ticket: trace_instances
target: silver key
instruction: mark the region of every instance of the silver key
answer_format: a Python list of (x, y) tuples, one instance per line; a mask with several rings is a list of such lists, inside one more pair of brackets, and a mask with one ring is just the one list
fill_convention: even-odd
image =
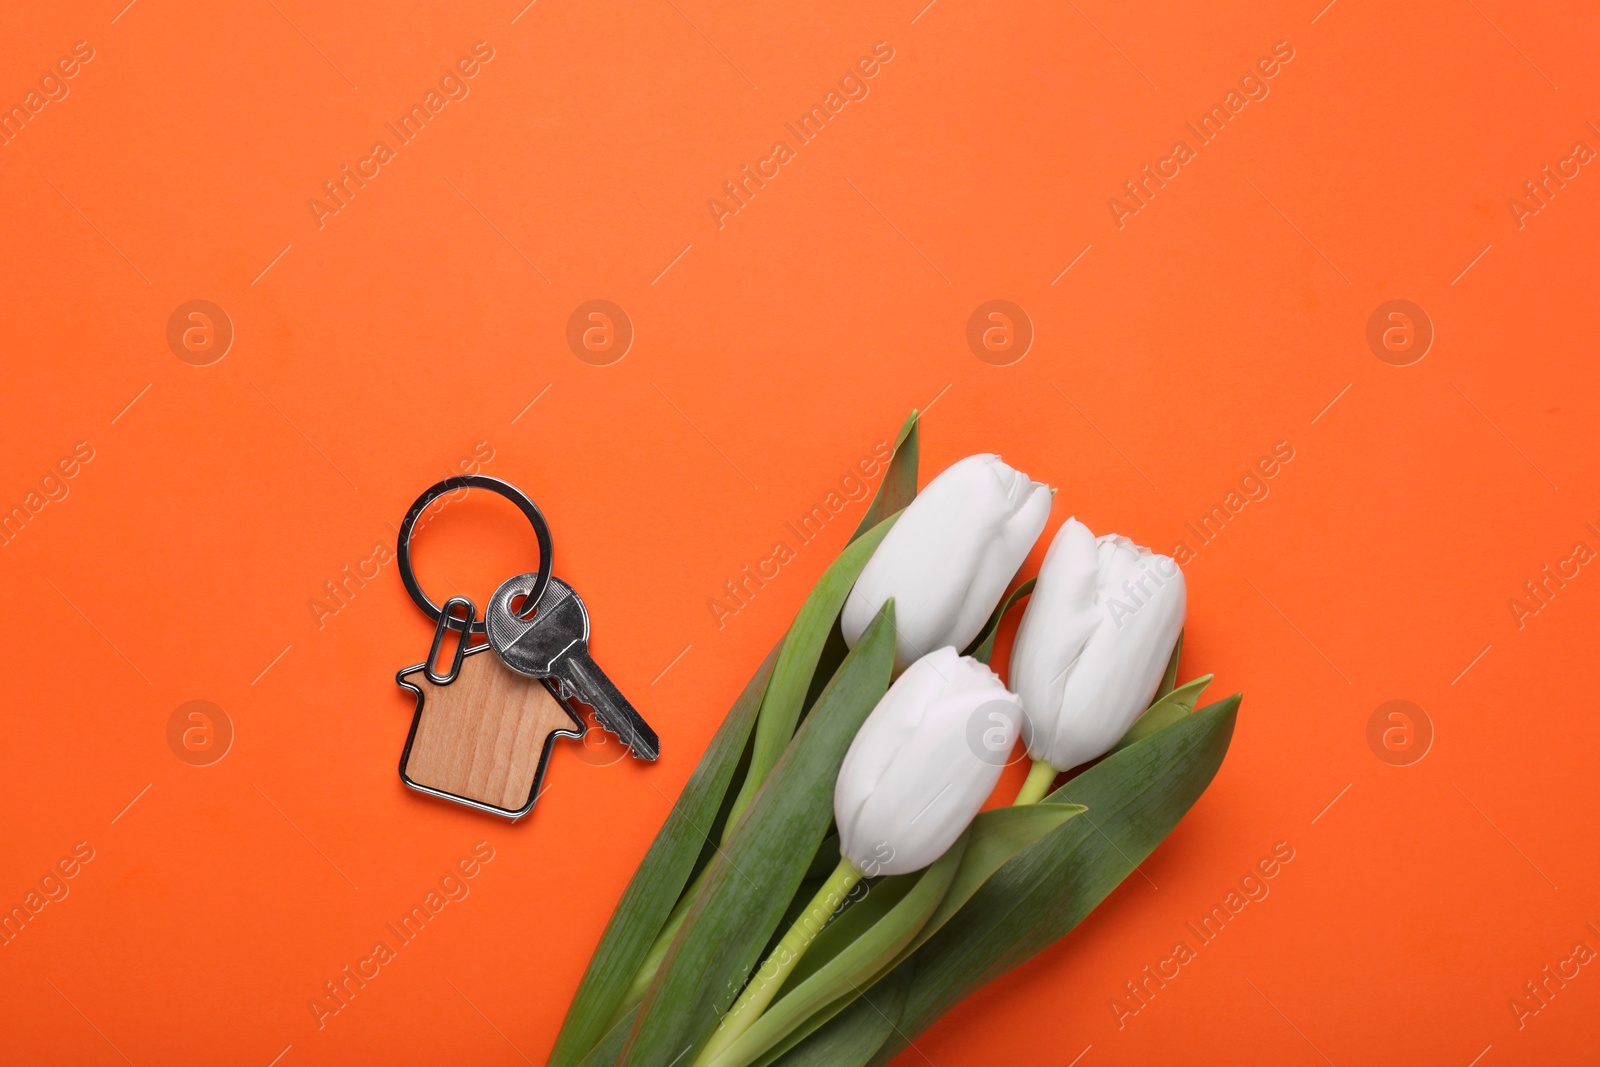
[(533, 618), (520, 618), (512, 604), (533, 589), (537, 575), (531, 572), (505, 581), (490, 598), (484, 615), (488, 639), (495, 652), (513, 670), (538, 678), (555, 678), (564, 697), (577, 699), (591, 706), (600, 725), (620, 739), (637, 759), (656, 760), (659, 754), (659, 738), (651, 728), (593, 660), (588, 651), (590, 624), (588, 613), (577, 593), (559, 578), (551, 577)]

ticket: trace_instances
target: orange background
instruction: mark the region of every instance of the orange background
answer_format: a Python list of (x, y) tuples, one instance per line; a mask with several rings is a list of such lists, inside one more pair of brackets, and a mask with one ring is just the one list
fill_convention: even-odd
[[(78, 40), (95, 55), (0, 151), (5, 388), (0, 393), (0, 507), (18, 505), (80, 440), (94, 455), (0, 552), (10, 673), (0, 775), (0, 902), (9, 910), (82, 840), (95, 856), (0, 954), (0, 1058), (9, 1063), (540, 1063), (611, 907), (723, 713), (857, 519), (857, 501), (719, 629), (708, 604), (917, 407), (925, 409), (923, 479), (965, 453), (991, 450), (1059, 488), (1051, 529), (1069, 514), (1167, 550), (1281, 440), (1295, 456), (1186, 567), (1192, 600), (1184, 671), (1246, 693), (1234, 746), (1214, 785), (1164, 846), (1067, 941), (960, 1006), (899, 1063), (1577, 1064), (1600, 1035), (1600, 972), (1588, 965), (1520, 1020), (1510, 1001), (1600, 933), (1592, 670), (1600, 580), (1590, 563), (1521, 623), (1507, 604), (1600, 524), (1594, 344), (1600, 180), (1589, 165), (1520, 221), (1507, 202), (1595, 134), (1597, 14), (1580, 4), (1179, 3), (730, 5), (700, 1), (375, 4), (109, 2), (15, 6), (0, 16), (0, 104), (20, 103)], [(431, 632), (389, 564), (322, 624), (310, 602), (384, 543), (414, 496), (485, 443), (483, 470), (526, 487), (552, 521), (558, 572), (584, 594), (596, 621), (595, 655), (662, 734), (664, 758), (648, 766), (563, 742), (534, 816), (515, 825), (403, 790), (395, 769), (412, 705), (392, 674), (420, 658)], [(515, 511), (475, 493), (418, 538), (424, 584), (483, 598), (533, 557)], [(320, 1029), (309, 1003), (482, 840), (495, 852), (458, 900)], [(895, 58), (722, 229), (706, 205), (881, 40)], [(1295, 57), (1121, 229), (1106, 204), (1282, 40)], [(308, 203), (481, 40), (494, 59), (320, 229)], [(1111, 1003), (1281, 841), (1295, 851), (1260, 900), (1122, 1024)], [(567, 348), (567, 316), (591, 298), (623, 306), (637, 335), (621, 361), (594, 367)], [(1391, 298), (1420, 304), (1436, 333), (1420, 363), (1390, 366), (1365, 341), (1368, 316)], [(996, 367), (967, 347), (967, 317), (991, 298), (1023, 307), (1037, 334), (1021, 361)], [(223, 307), (236, 335), (222, 360), (195, 367), (168, 348), (168, 316), (195, 298)], [(194, 767), (167, 744), (167, 720), (190, 699), (222, 707), (235, 736), (221, 761)], [(1435, 736), (1419, 763), (1368, 746), (1368, 718), (1396, 698), (1419, 705)]]

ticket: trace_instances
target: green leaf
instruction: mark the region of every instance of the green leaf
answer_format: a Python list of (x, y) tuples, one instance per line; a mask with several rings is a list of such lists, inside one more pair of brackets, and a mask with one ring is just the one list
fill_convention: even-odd
[(990, 661), (996, 636), (1001, 622), (1010, 609), (1022, 598), (1030, 594), (1036, 584), (1037, 578), (1029, 578), (1020, 584), (996, 607), (973, 643), (964, 654), (971, 656), (987, 665)]
[(678, 1061), (689, 1064), (737, 996), (796, 891), (832, 819), (834, 782), (845, 754), (859, 727), (888, 688), (895, 650), (893, 601), (886, 604), (841, 666), (708, 869), (708, 877), (645, 996), (622, 1058), (623, 1064), (656, 1067)]
[(825, 642), (854, 583), (879, 543), (900, 515), (897, 511), (846, 547), (823, 574), (806, 598), (782, 643), (756, 726), (750, 764), (724, 828), (723, 838), (725, 842), (792, 738)]
[(778, 1047), (783, 1051), (759, 1061), (761, 1067), (776, 1061), (781, 1054), (784, 1067), (864, 1067), (874, 1052), (890, 1035), (898, 1024), (912, 980), (913, 968), (908, 965), (896, 968), (889, 976), (860, 995), (842, 999), (838, 1008), (828, 1014), (830, 1019), (837, 1015), (832, 1025), (795, 1042), (792, 1052), (787, 1042)]
[(778, 1000), (732, 1045), (714, 1067), (742, 1067), (763, 1058), (768, 1051), (793, 1045), (848, 1005), (855, 995), (877, 982), (948, 921), (1004, 861), (1085, 809), (1077, 804), (1046, 804), (996, 809), (979, 814), (954, 845), (926, 871), (883, 879), (866, 897), (825, 929), (798, 965)]
[(1014, 856), (1066, 822), (1088, 810), (1082, 805), (1051, 800), (1033, 805), (992, 809), (977, 816), (968, 832), (971, 838), (956, 877), (936, 911), (911, 945), (896, 958), (896, 963), (906, 958), (945, 925), (1000, 868)]
[(1165, 671), (1163, 679), (1155, 695), (1155, 699), (1158, 700), (1171, 692), (1175, 686), (1183, 644), (1184, 633), (1181, 629)]
[(695, 873), (694, 868), (743, 754), (778, 655), (776, 646), (761, 664), (718, 729), (620, 899), (573, 998), (549, 1060), (550, 1067), (577, 1064), (606, 1031), (606, 1026), (677, 900)]
[[(600, 1040), (579, 1063), (578, 1067), (615, 1067), (627, 1037), (637, 1016), (638, 1008), (636, 1004), (631, 1008), (613, 1025), (608, 1029)], [(553, 1065), (554, 1060), (548, 1062)]]
[(1207, 674), (1193, 680), (1169, 692), (1154, 702), (1133, 724), (1112, 750), (1117, 751), (1149, 736), (1192, 713), (1201, 695), (1214, 676)]
[(914, 409), (903, 424), (896, 438), (893, 451), (882, 480), (871, 504), (851, 538), (852, 542), (892, 515), (904, 509), (917, 494), (919, 447), (919, 413)]
[(844, 638), (839, 618), (836, 618), (823, 645), (802, 709), (802, 716), (809, 711), (849, 650)]
[(1200, 796), (1220, 767), (1233, 733), (1241, 697), (1237, 694), (1184, 717), (1164, 730), (1111, 755), (1062, 786), (1049, 799), (1085, 804), (1091, 811), (1051, 833), (1007, 862), (944, 927), (905, 962), (917, 968), (901, 1020), (869, 1062), (886, 1065), (905, 1045), (971, 992), (1026, 961), (1070, 931), (1153, 851)]
[[(938, 929), (1011, 856), (1085, 809), (1078, 805), (1047, 802), (1029, 806), (997, 808), (978, 813), (961, 839), (961, 862), (948, 889), (926, 926), (920, 930), (912, 946), (895, 957), (897, 962)], [(790, 991), (855, 939), (903, 898), (923, 872), (880, 879), (862, 901), (849, 908), (823, 930), (791, 975), (784, 992)]]
[[(827, 952), (830, 958), (797, 983), (792, 975), (783, 995), (708, 1067), (746, 1067), (772, 1048), (812, 1013), (862, 988), (909, 944), (935, 911), (954, 878), (967, 844), (965, 833), (940, 858), (924, 870), (884, 879), (860, 902), (827, 928), (846, 927), (825, 946), (820, 935), (800, 961), (805, 963), (818, 948)], [(868, 922), (844, 923), (852, 914), (870, 911), (874, 914)], [(874, 898), (895, 894), (896, 899), (887, 908)]]

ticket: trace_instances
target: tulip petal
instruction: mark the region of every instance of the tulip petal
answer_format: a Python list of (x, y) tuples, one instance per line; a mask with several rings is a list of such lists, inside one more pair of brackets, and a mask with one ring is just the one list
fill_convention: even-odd
[(1028, 482), (1027, 476), (1013, 470), (1015, 486), (1008, 492), (1008, 499), (1026, 484), (1026, 491), (1017, 510), (1007, 519), (998, 532), (998, 541), (981, 557), (977, 570), (962, 599), (961, 606), (950, 640), (956, 647), (965, 647), (977, 634), (1047, 523), (1052, 501), (1050, 490), (1046, 485)]
[(954, 842), (994, 788), (1004, 760), (989, 758), (990, 749), (973, 743), (993, 722), (1002, 731), (991, 751), (1009, 753), (1020, 729), (1021, 704), (986, 666), (946, 646), (916, 661), (899, 677), (859, 731), (841, 767), (835, 791), (835, 813), (842, 855), (870, 874), (898, 874), (917, 870), (933, 862)]
[(1055, 746), (1058, 715), (1068, 676), (1075, 667), (1100, 619), (1096, 606), (1097, 542), (1085, 525), (1071, 517), (1059, 529), (1048, 550), (1013, 646), (1009, 681), (1019, 695), (1029, 722), (1029, 755), (1040, 759)]
[(946, 679), (955, 673), (957, 657), (953, 648), (943, 648), (923, 658), (897, 678), (861, 727), (843, 762), (835, 788), (835, 814), (841, 842), (841, 853), (856, 862), (863, 871), (872, 860), (870, 849), (875, 842), (857, 842), (857, 825), (867, 802), (892, 763), (898, 758), (922, 721), (926, 707), (945, 689)]
[(1022, 698), (1029, 722), (1028, 754), (1063, 771), (1103, 755), (1121, 738), (1158, 690), (1182, 627), (1186, 604), (1185, 582), (1177, 564), (1114, 533), (1095, 539), (1084, 525), (1070, 518), (1057, 534), (1047, 554), (1013, 648), (1010, 680)]
[[(1105, 753), (1127, 730), (1152, 699), (1181, 626), (1187, 599), (1181, 577), (1157, 587), (1151, 596), (1125, 614), (1115, 608), (1101, 619), (1095, 638), (1091, 639), (1067, 681), (1058, 718), (1052, 764), (1058, 759), (1063, 770)], [(1118, 559), (1112, 568), (1115, 577), (1139, 573), (1126, 559)]]
[(896, 670), (902, 670), (921, 655), (943, 646), (965, 647), (975, 636), (1044, 526), (1050, 506), (1049, 489), (1003, 463), (998, 456), (984, 454), (966, 457), (939, 474), (917, 495), (867, 564), (845, 604), (840, 623), (846, 642), (852, 645), (879, 606), (890, 597), (896, 600), (898, 624)]

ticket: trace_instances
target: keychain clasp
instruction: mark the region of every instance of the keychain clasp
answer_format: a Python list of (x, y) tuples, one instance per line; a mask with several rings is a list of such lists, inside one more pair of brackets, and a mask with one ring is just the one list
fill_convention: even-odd
[[(435, 685), (443, 686), (452, 683), (459, 673), (467, 650), (476, 614), (475, 606), (472, 600), (464, 596), (454, 596), (445, 602), (440, 612), (431, 646), (424, 668), (427, 679)], [(434, 669), (447, 632), (458, 629), (460, 633), (447, 674), (440, 675)], [(465, 614), (457, 617), (457, 609), (464, 609)]]

